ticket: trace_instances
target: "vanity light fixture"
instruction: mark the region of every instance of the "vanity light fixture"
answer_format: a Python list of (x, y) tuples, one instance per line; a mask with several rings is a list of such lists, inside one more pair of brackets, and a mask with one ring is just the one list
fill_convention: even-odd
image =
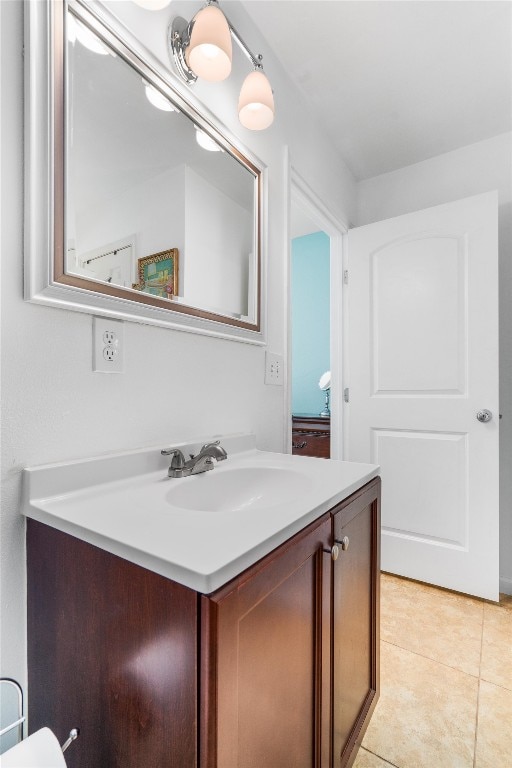
[(240, 123), (251, 130), (262, 130), (270, 126), (274, 118), (274, 105), (273, 96), (270, 84), (264, 73), (260, 70), (255, 70), (248, 75), (244, 81), (240, 94), (238, 107)]
[(108, 48), (91, 30), (79, 21), (69, 14), (67, 24), (67, 35), (69, 42), (74, 43), (77, 39), (84, 47), (93, 52), (102, 55), (111, 55), (115, 57), (115, 53)]
[(211, 3), (199, 11), (195, 16), (190, 26), (190, 39), (185, 51), (185, 58), (187, 64), (196, 76), (212, 82), (222, 81), (228, 77), (231, 71), (232, 57), (232, 46), (230, 28), (226, 18), (220, 8)]
[(145, 88), (145, 94), (149, 102), (155, 107), (163, 111), (172, 112), (176, 111), (175, 109), (169, 101), (159, 90), (143, 79), (143, 83)]
[(232, 38), (250, 61), (255, 70), (246, 77), (241, 90), (238, 109), (240, 122), (247, 128), (254, 130), (261, 130), (270, 126), (274, 118), (274, 101), (271, 86), (263, 70), (261, 53), (256, 58), (220, 8), (217, 0), (208, 0), (202, 9), (188, 22), (180, 16), (174, 18), (169, 29), (169, 47), (178, 73), (187, 84), (192, 85), (199, 77), (214, 82), (226, 79), (230, 75), (232, 58)]
[(208, 151), (215, 152), (219, 151), (223, 151), (221, 147), (208, 135), (203, 131), (200, 128), (196, 127), (196, 141), (199, 146)]

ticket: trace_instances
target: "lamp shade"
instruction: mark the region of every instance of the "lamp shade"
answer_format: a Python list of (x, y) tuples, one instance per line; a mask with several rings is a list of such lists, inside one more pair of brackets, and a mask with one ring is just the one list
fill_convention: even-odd
[(330, 389), (331, 385), (331, 371), (329, 370), (324, 373), (321, 377), (318, 383), (319, 388), (324, 391)]
[(194, 18), (190, 41), (185, 54), (185, 58), (188, 65), (197, 76), (209, 81), (221, 81), (228, 77), (231, 71), (232, 53), (232, 46), (231, 33), (226, 18), (220, 9), (214, 6), (207, 6), (199, 11)]
[(163, 111), (170, 112), (176, 111), (170, 102), (160, 91), (150, 84), (143, 80), (146, 96), (149, 102), (155, 107)]
[(257, 70), (250, 73), (245, 79), (241, 89), (238, 108), (240, 121), (243, 126), (252, 130), (262, 130), (270, 126), (274, 118), (274, 100), (270, 84), (266, 76), (263, 72)]
[(208, 151), (216, 152), (217, 151), (222, 151), (220, 146), (209, 136), (198, 128), (196, 126), (196, 141), (199, 146)]
[(82, 45), (92, 52), (102, 55), (108, 55), (111, 51), (96, 35), (93, 31), (79, 21), (78, 20), (74, 20), (72, 16), (69, 16), (70, 22), (68, 33), (69, 38), (71, 34), (71, 41), (75, 37)]

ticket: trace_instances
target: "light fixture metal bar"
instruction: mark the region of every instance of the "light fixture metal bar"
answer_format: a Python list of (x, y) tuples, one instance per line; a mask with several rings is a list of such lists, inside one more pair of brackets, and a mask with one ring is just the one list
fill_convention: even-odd
[(254, 55), (236, 29), (226, 17), (231, 34), (233, 38), (240, 48), (251, 62), (255, 69), (263, 69), (262, 63), (262, 55), (254, 56)]
[[(262, 55), (255, 56), (236, 29), (232, 24), (224, 12), (223, 10), (222, 12), (227, 22), (232, 36), (240, 48), (251, 62), (255, 69), (262, 69)], [(215, 5), (220, 9), (218, 0), (207, 0), (207, 5)]]

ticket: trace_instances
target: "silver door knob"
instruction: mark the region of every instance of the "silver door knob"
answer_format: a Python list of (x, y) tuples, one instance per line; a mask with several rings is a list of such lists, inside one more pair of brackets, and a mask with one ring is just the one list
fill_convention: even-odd
[(341, 540), (335, 539), (336, 543), (340, 545), (343, 551), (345, 551), (348, 549), (350, 541), (348, 536), (344, 536)]
[(477, 413), (476, 417), (479, 422), (485, 423), (491, 421), (492, 417), (493, 417), (492, 412), (486, 409), (483, 409)]
[(333, 561), (335, 561), (338, 559), (339, 553), (339, 548), (337, 544), (334, 544), (331, 549), (331, 556)]

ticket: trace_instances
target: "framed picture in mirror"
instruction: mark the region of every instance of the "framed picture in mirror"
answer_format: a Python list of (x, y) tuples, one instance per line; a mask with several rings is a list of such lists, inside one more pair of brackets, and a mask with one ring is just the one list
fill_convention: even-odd
[(138, 283), (132, 285), (134, 289), (162, 298), (172, 299), (174, 296), (179, 294), (179, 252), (177, 248), (172, 248), (149, 256), (138, 259)]

